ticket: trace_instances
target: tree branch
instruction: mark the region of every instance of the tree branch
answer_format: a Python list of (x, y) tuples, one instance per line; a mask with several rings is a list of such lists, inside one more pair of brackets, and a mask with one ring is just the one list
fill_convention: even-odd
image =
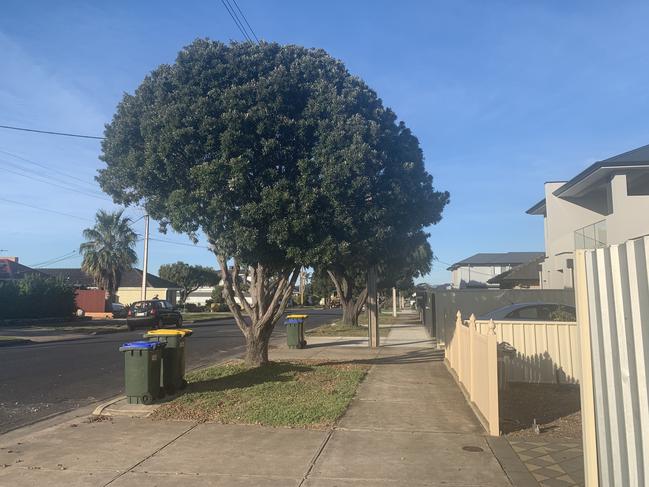
[(236, 258), (234, 258), (233, 274), (234, 274), (232, 281), (234, 290), (241, 303), (241, 306), (245, 311), (248, 316), (254, 319), (255, 318), (255, 314), (252, 308), (246, 299), (243, 293), (240, 288), (238, 280), (239, 278), (240, 268), (238, 262)]
[(336, 289), (336, 291), (339, 297), (339, 299), (343, 300), (344, 298), (342, 294), (341, 285), (339, 281), (338, 282), (338, 278), (334, 272), (330, 270), (326, 270), (331, 279)]
[(249, 327), (244, 318), (240, 308), (235, 301), (233, 296), (232, 281), (227, 265), (227, 258), (221, 254), (217, 254), (217, 260), (221, 268), (221, 273), (223, 284), (223, 296), (235, 319), (237, 325), (247, 337), (249, 332)]

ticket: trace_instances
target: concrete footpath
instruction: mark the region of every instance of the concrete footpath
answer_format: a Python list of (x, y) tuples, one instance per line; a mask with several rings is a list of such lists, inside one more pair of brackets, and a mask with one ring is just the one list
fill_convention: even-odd
[[(314, 430), (174, 421), (164, 422), (141, 418), (90, 418), (65, 422), (42, 430), (16, 431), (0, 437), (0, 485), (99, 486), (306, 486), (316, 487), (353, 486), (505, 486), (513, 484), (493, 451), (494, 447), (443, 364), (442, 355), (411, 316), (404, 316), (404, 324), (394, 328), (380, 349), (332, 346), (321, 342), (305, 350), (272, 349), (271, 359), (322, 359), (368, 363), (372, 366), (347, 412), (334, 427), (327, 430)], [(502, 443), (496, 443), (496, 449), (508, 448)], [(507, 457), (509, 451), (503, 450), (498, 456)]]

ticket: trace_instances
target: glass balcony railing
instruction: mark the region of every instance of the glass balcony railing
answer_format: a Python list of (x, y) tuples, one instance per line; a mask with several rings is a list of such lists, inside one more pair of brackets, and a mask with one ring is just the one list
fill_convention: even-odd
[(606, 220), (602, 220), (593, 224), (592, 224), (579, 229), (574, 232), (575, 244), (575, 249), (594, 249), (607, 246), (607, 237)]

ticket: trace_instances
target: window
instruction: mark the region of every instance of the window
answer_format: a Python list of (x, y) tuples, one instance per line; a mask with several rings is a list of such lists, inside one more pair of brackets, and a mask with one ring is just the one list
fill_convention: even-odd
[(575, 249), (594, 249), (607, 246), (607, 241), (606, 220), (602, 220), (591, 225), (586, 226), (579, 229), (574, 232)]
[(538, 319), (538, 311), (537, 306), (529, 306), (520, 308), (509, 313), (506, 317), (507, 318), (526, 320), (533, 320)]

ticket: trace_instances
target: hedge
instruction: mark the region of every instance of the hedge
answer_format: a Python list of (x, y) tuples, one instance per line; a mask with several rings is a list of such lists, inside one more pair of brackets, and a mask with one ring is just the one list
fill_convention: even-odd
[(13, 281), (0, 281), (0, 320), (5, 319), (43, 318), (50, 317), (68, 317), (73, 315), (76, 309), (74, 288), (57, 279), (38, 276), (28, 276), (21, 280)]

